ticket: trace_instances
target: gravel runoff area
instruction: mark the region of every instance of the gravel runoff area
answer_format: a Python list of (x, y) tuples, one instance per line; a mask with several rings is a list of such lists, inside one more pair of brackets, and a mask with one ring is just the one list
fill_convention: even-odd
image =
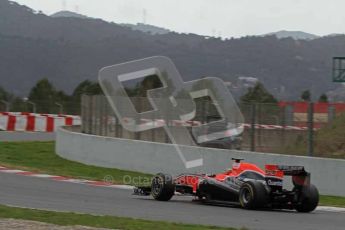
[(62, 226), (45, 223), (41, 222), (24, 220), (14, 219), (0, 219), (0, 230), (107, 230), (109, 229), (100, 228), (96, 228), (81, 226)]

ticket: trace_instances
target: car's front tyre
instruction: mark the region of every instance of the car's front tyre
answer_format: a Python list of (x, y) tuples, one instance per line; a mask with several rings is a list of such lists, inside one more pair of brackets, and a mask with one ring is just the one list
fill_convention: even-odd
[(152, 179), (151, 186), (151, 194), (153, 198), (159, 201), (168, 201), (171, 199), (175, 192), (175, 185), (173, 181), (172, 176), (168, 174), (159, 173)]

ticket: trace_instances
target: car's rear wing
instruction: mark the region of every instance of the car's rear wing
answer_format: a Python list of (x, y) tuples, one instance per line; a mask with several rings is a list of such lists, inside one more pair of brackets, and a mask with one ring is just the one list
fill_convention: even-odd
[(278, 165), (265, 165), (266, 175), (269, 176), (273, 176), (282, 178), (284, 176), (292, 176), (292, 181), (295, 186), (302, 186), (309, 185), (310, 183), (310, 173), (305, 170), (304, 166), (298, 166)]
[(305, 171), (305, 170), (304, 166), (291, 166), (281, 165), (277, 165), (278, 170), (282, 171), (285, 173), (283, 174), (288, 176), (303, 175), (308, 175), (309, 173)]

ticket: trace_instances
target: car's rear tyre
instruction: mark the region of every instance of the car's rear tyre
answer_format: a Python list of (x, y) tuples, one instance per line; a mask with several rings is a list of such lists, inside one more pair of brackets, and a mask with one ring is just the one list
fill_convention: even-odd
[(151, 195), (152, 195), (154, 199), (161, 201), (167, 201), (171, 199), (175, 192), (175, 185), (173, 181), (172, 176), (168, 174), (159, 173), (152, 179), (151, 188)]
[(240, 189), (239, 194), (239, 201), (241, 206), (246, 209), (257, 209), (262, 208), (267, 204), (268, 196), (266, 189), (262, 183), (255, 181), (248, 181), (243, 184)]
[(314, 185), (310, 184), (309, 186), (304, 186), (301, 191), (300, 195), (299, 202), (296, 206), (296, 210), (299, 212), (310, 212), (314, 210), (315, 210), (318, 205), (319, 201), (319, 194), (317, 189)]

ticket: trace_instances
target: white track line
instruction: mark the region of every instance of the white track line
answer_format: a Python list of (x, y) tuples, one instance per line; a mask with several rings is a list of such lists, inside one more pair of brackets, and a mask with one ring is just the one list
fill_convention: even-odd
[(5, 169), (1, 169), (1, 172), (8, 173), (16, 174), (21, 173), (23, 173), (27, 171), (19, 170)]
[(324, 206), (319, 206), (315, 209), (318, 211), (334, 212), (339, 213), (345, 213), (345, 208), (336, 207)]

